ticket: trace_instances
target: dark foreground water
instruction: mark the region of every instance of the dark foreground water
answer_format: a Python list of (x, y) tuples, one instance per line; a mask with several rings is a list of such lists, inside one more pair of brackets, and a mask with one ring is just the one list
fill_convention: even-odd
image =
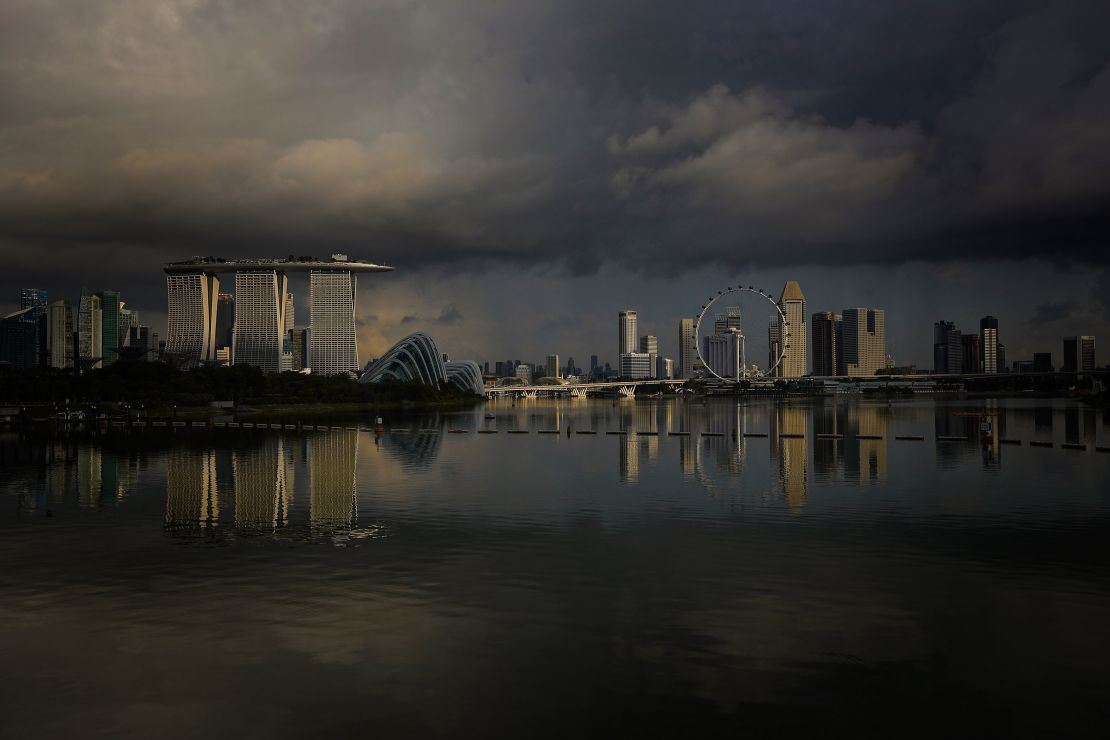
[[(1110, 474), (1110, 421), (1105, 413), (1062, 401), (879, 402), (831, 400), (798, 403), (649, 401), (498, 402), (470, 413), (386, 419), (387, 432), (165, 429), (119, 430), (66, 436), (0, 436), (0, 737), (621, 737), (1106, 737), (1110, 727)], [(994, 441), (980, 443), (977, 410), (992, 413)]]

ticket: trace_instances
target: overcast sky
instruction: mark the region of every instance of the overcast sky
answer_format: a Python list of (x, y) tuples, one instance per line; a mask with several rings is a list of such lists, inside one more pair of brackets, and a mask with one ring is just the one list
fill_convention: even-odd
[(616, 311), (634, 307), (667, 354), (675, 353), (677, 322), (725, 284), (750, 283), (778, 292), (786, 279), (798, 279), (813, 311), (863, 305), (887, 309), (889, 346), (898, 361), (931, 366), (931, 324), (941, 317), (973, 329), (981, 315), (995, 314), (1010, 361), (1049, 349), (1059, 358), (1063, 334), (1098, 334), (1110, 358), (1110, 8), (1106, 2), (768, 0), (753, 2), (631, 0), (299, 1), (5, 0), (0, 10), (0, 308), (18, 303), (18, 288), (33, 285), (75, 300), (81, 286), (118, 288), (159, 332), (165, 323), (163, 261), (203, 254), (254, 256), (341, 252), (397, 266), (397, 272), (360, 280), (361, 358), (373, 357), (410, 330), (426, 329), (456, 358), (541, 360), (549, 352), (616, 362)]

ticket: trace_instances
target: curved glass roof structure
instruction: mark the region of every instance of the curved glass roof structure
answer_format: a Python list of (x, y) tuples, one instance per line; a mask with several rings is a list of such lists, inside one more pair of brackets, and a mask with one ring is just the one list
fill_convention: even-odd
[(483, 394), (483, 383), (480, 369), (476, 362), (466, 361), (444, 363), (441, 353), (434, 339), (426, 333), (416, 332), (400, 340), (362, 373), (358, 382), (381, 382), (388, 379), (420, 382), (440, 390), (447, 383), (451, 383), (462, 389), (478, 394)]
[(481, 369), (475, 361), (457, 361), (445, 363), (445, 369), (447, 380), (462, 389), (480, 395), (484, 393), (484, 386)]

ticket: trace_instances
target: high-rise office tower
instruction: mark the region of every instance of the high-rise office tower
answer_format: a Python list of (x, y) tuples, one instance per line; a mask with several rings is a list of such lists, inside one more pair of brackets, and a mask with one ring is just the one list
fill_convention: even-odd
[(73, 353), (74, 345), (73, 339), (74, 321), (72, 306), (67, 300), (57, 300), (49, 305), (47, 316), (47, 329), (49, 366), (60, 369), (71, 368), (75, 365)]
[(996, 374), (1004, 367), (1004, 363), (999, 361), (998, 320), (992, 316), (985, 316), (980, 321), (979, 346), (981, 357), (981, 372), (988, 374)]
[(655, 378), (665, 380), (674, 378), (674, 370), (673, 361), (671, 358), (659, 357), (657, 359)]
[(967, 334), (962, 336), (962, 371), (965, 373), (983, 373), (983, 358), (981, 342), (979, 334)]
[(155, 359), (153, 356), (157, 352), (152, 352), (151, 339), (151, 334), (148, 327), (140, 324), (138, 325), (130, 326), (127, 346), (138, 355), (139, 359), (149, 362)]
[(101, 366), (102, 356), (102, 313), (100, 296), (83, 288), (78, 309), (78, 350), (81, 367), (90, 369)]
[(1064, 357), (1062, 371), (1071, 373), (1080, 372), (1089, 372), (1095, 370), (1095, 337), (1090, 335), (1075, 336), (1067, 337), (1063, 340)]
[(37, 320), (41, 317), (46, 315), (49, 307), (49, 300), (47, 291), (34, 288), (25, 288), (21, 290), (21, 296), (20, 309), (31, 309), (31, 313), (27, 315), (26, 320)]
[(783, 347), (782, 343), (783, 337), (783, 328), (781, 324), (781, 317), (776, 315), (771, 317), (768, 328), (768, 363), (767, 368), (771, 377), (783, 377), (784, 370), (783, 365), (785, 358), (779, 361), (782, 354)]
[(618, 354), (633, 353), (637, 351), (638, 323), (638, 318), (636, 310), (627, 310), (619, 312), (619, 345)]
[(102, 316), (101, 345), (101, 356), (103, 366), (112, 365), (118, 358), (119, 341), (120, 303), (118, 291), (106, 290), (98, 293), (101, 303)]
[(678, 378), (689, 379), (694, 377), (694, 368), (697, 356), (697, 338), (695, 334), (695, 323), (693, 318), (682, 318), (679, 327)]
[(814, 376), (823, 377), (832, 376), (838, 374), (839, 358), (838, 325), (840, 320), (839, 316), (830, 311), (812, 313), (811, 324), (811, 337), (813, 372)]
[(655, 377), (655, 372), (657, 368), (658, 348), (658, 338), (653, 335), (645, 335), (640, 337), (639, 342), (639, 353), (648, 355), (650, 370), (649, 377)]
[(295, 326), (295, 312), (293, 296), (291, 292), (286, 294), (286, 298), (284, 312), (284, 329), (286, 333)]
[(34, 352), (37, 365), (45, 365), (49, 363), (47, 318), (49, 303), (48, 293), (44, 290), (33, 288), (23, 288), (21, 292), (20, 310), (29, 310), (22, 320), (36, 322), (36, 327)]
[(945, 337), (946, 341), (947, 373), (952, 374), (961, 374), (964, 372), (963, 359), (963, 336), (960, 330), (953, 328), (946, 332)]
[(37, 366), (39, 359), (38, 355), (39, 321), (34, 317), (34, 308), (24, 308), (0, 317), (0, 361), (10, 362), (16, 369), (28, 369)]
[(741, 315), (741, 311), (739, 306), (730, 306), (726, 308), (724, 313), (718, 314), (714, 317), (714, 334), (726, 334), (733, 329), (742, 330)]
[[(953, 372), (950, 367), (955, 367), (955, 364), (950, 365), (949, 340), (949, 334), (953, 332), (959, 333), (953, 322), (941, 320), (934, 323), (933, 360), (933, 373), (942, 374)], [(958, 349), (961, 359), (962, 366), (962, 342)]]
[(782, 365), (781, 377), (801, 377), (806, 374), (808, 365), (807, 358), (806, 301), (798, 283), (794, 281), (788, 281), (784, 286), (779, 302), (781, 308), (786, 318), (788, 332), (784, 332), (785, 354)]
[(168, 303), (166, 353), (169, 358), (188, 368), (217, 360), (217, 330), (218, 308), (223, 303), (219, 289), (219, 280), (216, 275), (201, 272), (167, 274), (166, 278)]
[(118, 328), (119, 338), (119, 342), (118, 346), (123, 347), (130, 346), (129, 344), (131, 333), (131, 327), (139, 325), (139, 321), (138, 312), (125, 307), (125, 303), (121, 300), (120, 304)]
[(359, 369), (355, 325), (356, 279), (350, 270), (315, 270), (310, 271), (310, 323), (308, 364), (314, 374), (333, 375), (351, 371)]
[(842, 311), (843, 338), (842, 348), (846, 374), (854, 376), (869, 376), (884, 367), (886, 354), (885, 335), (885, 313), (882, 309), (852, 308)]
[(292, 342), (292, 370), (298, 372), (302, 370), (307, 366), (305, 361), (308, 355), (308, 342), (309, 332), (307, 328), (299, 327), (295, 327), (287, 332)]
[(274, 270), (246, 270), (235, 272), (235, 293), (236, 313), (233, 333), (232, 364), (244, 364), (257, 366), (265, 372), (280, 372), (284, 333), (284, 319), (283, 315), (288, 284), (287, 276)]
[(746, 361), (745, 352), (745, 338), (740, 330), (735, 328), (721, 333), (716, 333), (704, 337), (703, 354), (707, 367), (720, 376), (727, 379), (739, 380)]
[(834, 314), (834, 339), (836, 347), (835, 364), (835, 374), (839, 376), (847, 375), (843, 351), (843, 317), (839, 314)]
[(235, 313), (234, 293), (218, 293), (215, 321), (215, 335), (214, 344), (217, 349), (224, 347), (230, 348), (232, 344)]
[(546, 355), (545, 368), (545, 373), (546, 377), (554, 378), (558, 378), (561, 376), (560, 371), (559, 356), (556, 354)]

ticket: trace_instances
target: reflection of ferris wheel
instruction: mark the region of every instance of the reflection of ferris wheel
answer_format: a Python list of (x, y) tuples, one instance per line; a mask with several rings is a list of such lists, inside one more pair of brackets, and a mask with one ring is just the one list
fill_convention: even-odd
[[(780, 366), (785, 357), (791, 333), (784, 311), (771, 295), (761, 289), (750, 286), (736, 286), (723, 289), (710, 298), (702, 307), (696, 318), (694, 334), (698, 359), (709, 374), (721, 380), (738, 380), (745, 378), (773, 375), (776, 368)], [(723, 377), (706, 360), (702, 353), (701, 326), (703, 319), (711, 314), (711, 309), (722, 299), (730, 295), (749, 293), (765, 299), (774, 309), (778, 316), (778, 325), (781, 329), (777, 349), (771, 348), (775, 356), (769, 357), (770, 365), (762, 370), (750, 366), (743, 360), (742, 348), (739, 357), (734, 361), (736, 377)]]

